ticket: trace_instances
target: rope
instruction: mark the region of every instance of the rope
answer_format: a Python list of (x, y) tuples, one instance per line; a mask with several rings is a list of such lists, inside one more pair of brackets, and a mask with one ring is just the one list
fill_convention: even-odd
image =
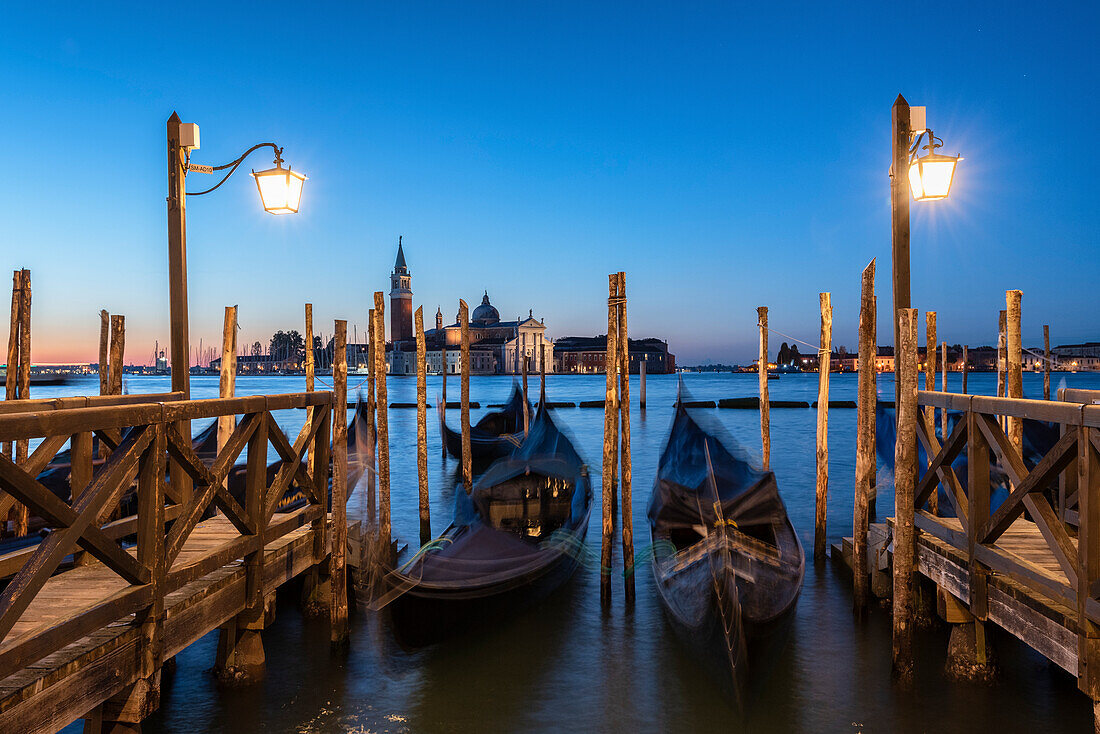
[[(772, 328), (770, 327), (766, 327), (770, 333), (774, 333), (791, 340), (811, 348), (815, 350), (820, 355), (825, 351), (821, 346), (812, 344), (801, 340)], [(762, 325), (758, 321), (758, 327)]]

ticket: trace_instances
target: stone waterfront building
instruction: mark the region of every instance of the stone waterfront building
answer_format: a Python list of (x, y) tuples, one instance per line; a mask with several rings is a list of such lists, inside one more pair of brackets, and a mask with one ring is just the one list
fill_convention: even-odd
[[(528, 374), (539, 374), (543, 354), (546, 361), (546, 373), (554, 372), (554, 342), (547, 337), (544, 319), (536, 319), (530, 309), (528, 317), (518, 317), (513, 321), (502, 321), (486, 290), (481, 302), (470, 314), (469, 326), (470, 346), (470, 366), (472, 374), (520, 374), (526, 361)], [(399, 247), (391, 280), (390, 303), (390, 340), (386, 347), (389, 374), (416, 374), (416, 351), (413, 315), (411, 277), (399, 238)], [(437, 308), (434, 328), (425, 330), (427, 372), (438, 375), (444, 370), (452, 374), (461, 373), (461, 332), (457, 314), (453, 323), (445, 325), (441, 308)]]

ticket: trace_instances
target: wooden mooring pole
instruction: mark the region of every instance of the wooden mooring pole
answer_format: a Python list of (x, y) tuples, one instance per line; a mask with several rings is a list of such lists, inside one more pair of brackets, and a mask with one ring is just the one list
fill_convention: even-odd
[(426, 406), (426, 348), (423, 321), (422, 307), (418, 307), (414, 314), (417, 362), (417, 457), (419, 500), (420, 542), (423, 547), (431, 538), (427, 461)]
[(377, 348), (378, 338), (375, 330), (376, 324), (375, 310), (371, 307), (368, 314), (368, 372), (366, 445), (367, 457), (366, 477), (367, 483), (367, 522), (371, 540), (375, 540), (373, 533), (377, 531), (378, 525), (377, 500), (377, 480), (376, 381), (375, 352)]
[[(1021, 310), (1022, 290), (1007, 290), (1006, 295), (1006, 355), (1007, 359), (1006, 382), (1006, 395), (1010, 398), (1023, 398), (1022, 381), (1022, 349), (1021, 326)], [(1007, 434), (1010, 441), (1017, 451), (1022, 451), (1023, 433), (1023, 419), (1019, 417), (1008, 417)]]
[[(441, 403), (439, 408), (441, 416), (445, 418), (447, 406), (447, 384), (448, 362), (446, 344), (446, 333), (444, 332), (441, 350), (441, 364), (442, 392)], [(441, 439), (441, 455), (444, 461), (447, 459), (447, 449), (445, 437)]]
[(759, 344), (758, 374), (759, 396), (760, 426), (762, 446), (762, 467), (766, 472), (770, 467), (770, 408), (768, 388), (768, 309), (765, 305), (757, 308), (758, 314)]
[(1044, 387), (1044, 400), (1050, 400), (1050, 387), (1051, 359), (1049, 335), (1049, 325), (1044, 325), (1043, 329), (1044, 337), (1044, 379), (1043, 383)]
[(332, 472), (332, 506), (333, 528), (330, 569), (332, 598), (330, 606), (331, 631), (330, 640), (334, 647), (344, 646), (348, 640), (348, 594), (346, 564), (346, 554), (348, 539), (347, 512), (346, 508), (348, 488), (347, 483), (348, 464), (347, 445), (347, 359), (346, 320), (336, 320), (334, 332), (334, 355), (332, 373), (334, 391), (333, 400)]
[[(25, 399), (29, 397), (29, 380), (24, 379), (22, 367), (23, 361), (22, 355), (23, 333), (24, 329), (29, 327), (29, 319), (24, 319), (24, 299), (23, 294), (25, 282), (29, 280), (29, 270), (13, 270), (13, 284), (5, 386), (5, 400)], [(25, 535), (29, 524), (29, 512), (21, 503), (16, 503), (11, 512), (12, 519), (11, 526), (16, 535)], [(27, 441), (22, 441), (4, 444), (4, 455), (21, 464), (27, 454)], [(6, 521), (8, 517), (0, 517), (0, 522)]]
[[(522, 354), (520, 357), (522, 380), (523, 406), (523, 422), (524, 436), (528, 436), (530, 423), (529, 406), (528, 383), (527, 375), (528, 371), (528, 357), (526, 347), (526, 341), (524, 340), (522, 348)], [(517, 351), (521, 349), (518, 331), (517, 333)]]
[(468, 306), (465, 301), (460, 299), (459, 306), (461, 377), (460, 381), (461, 393), (461, 453), (463, 486), (468, 496), (472, 493), (472, 456), (470, 428), (470, 360), (469, 319)]
[(961, 391), (964, 395), (968, 393), (968, 372), (969, 366), (968, 349), (968, 345), (963, 345), (962, 360), (962, 386)]
[[(23, 400), (30, 399), (31, 333), (31, 274), (29, 269), (21, 269), (19, 281), (17, 375), (10, 371), (6, 372), (6, 381), (16, 380), (16, 397)], [(14, 529), (16, 537), (28, 535), (30, 514), (27, 506), (21, 503), (16, 503), (14, 509)], [(14, 461), (21, 466), (28, 458), (29, 441), (25, 439), (14, 442)]]
[[(223, 338), (220, 367), (219, 397), (224, 398), (233, 397), (235, 393), (235, 388), (237, 345), (237, 306), (226, 306), (224, 311)], [(235, 416), (222, 416), (218, 418), (217, 441), (217, 448), (219, 455), (227, 443), (236, 425)], [(307, 377), (307, 389), (312, 391), (311, 380)]]
[(863, 272), (861, 283), (861, 302), (859, 324), (859, 348), (857, 384), (857, 419), (856, 490), (853, 518), (853, 555), (852, 559), (854, 602), (855, 613), (861, 617), (867, 605), (868, 585), (867, 538), (869, 526), (869, 508), (876, 468), (875, 449), (875, 413), (877, 400), (875, 382), (875, 359), (877, 355), (876, 303), (874, 293), (875, 270), (876, 262), (873, 258)]
[(379, 500), (378, 504), (379, 524), (378, 538), (379, 550), (378, 560), (388, 568), (392, 566), (394, 560), (392, 551), (388, 417), (387, 373), (386, 358), (384, 294), (380, 291), (374, 293), (374, 315), (375, 319), (373, 347), (374, 351), (377, 460), (377, 469)]
[[(941, 360), (940, 383), (940, 391), (947, 393), (948, 355), (948, 347), (946, 342), (941, 342), (940, 356)], [(941, 426), (941, 432), (942, 440), (946, 441), (949, 436), (947, 410), (940, 410)]]
[(819, 382), (818, 389), (816, 439), (816, 496), (815, 515), (814, 560), (818, 562), (824, 561), (826, 556), (827, 507), (829, 470), (828, 463), (828, 421), (832, 318), (831, 294), (823, 291), (819, 295), (821, 320), (820, 343), (818, 358)]
[(898, 424), (895, 451), (895, 512), (893, 574), (892, 642), (893, 675), (903, 682), (911, 682), (913, 673), (913, 643), (914, 595), (916, 587), (916, 551), (914, 517), (914, 507), (917, 466), (917, 447), (916, 426), (918, 413), (917, 396), (918, 363), (917, 346), (917, 310), (908, 308), (897, 310), (899, 343), (895, 361), (899, 382), (897, 409)]
[[(937, 336), (937, 313), (929, 310), (926, 314), (925, 370), (924, 390), (931, 391), (936, 391), (937, 349), (938, 345)], [(936, 412), (934, 407), (927, 407), (923, 419), (930, 432), (934, 436)], [(932, 492), (928, 500), (929, 511), (934, 515), (938, 514), (938, 490)]]
[(617, 310), (617, 274), (609, 274), (608, 316), (605, 358), (605, 406), (603, 447), (601, 572), (601, 606), (608, 608), (611, 602), (612, 543), (614, 519), (615, 467), (617, 460), (617, 420), (618, 416), (617, 393), (617, 331), (618, 327)]
[(540, 352), (539, 362), (540, 364), (540, 399), (539, 404), (541, 408), (546, 403), (546, 380), (545, 357), (545, 342), (540, 340), (539, 348)]
[(125, 330), (125, 316), (116, 314), (111, 316), (110, 374), (110, 388), (109, 393), (113, 395), (121, 395), (124, 368)]
[(620, 399), (619, 399), (621, 431), (621, 469), (620, 476), (622, 540), (624, 567), (625, 602), (631, 606), (635, 600), (634, 555), (632, 515), (632, 469), (629, 382), (630, 369), (625, 272), (618, 272), (617, 277), (618, 282), (617, 305), (618, 314), (617, 323), (617, 337)]
[(997, 397), (1005, 397), (1006, 393), (1006, 376), (1007, 360), (1006, 337), (1006, 311), (1002, 309), (999, 313), (999, 328), (997, 360)]
[(312, 303), (305, 303), (305, 364), (306, 392), (313, 392), (315, 384), (315, 360), (314, 347), (313, 324)]
[(101, 323), (99, 347), (99, 373), (100, 395), (110, 395), (109, 347), (110, 341), (110, 331), (111, 325), (109, 312), (106, 310), (100, 310), (100, 317)]
[(641, 354), (642, 358), (639, 364), (639, 409), (642, 411), (646, 411), (646, 354)]

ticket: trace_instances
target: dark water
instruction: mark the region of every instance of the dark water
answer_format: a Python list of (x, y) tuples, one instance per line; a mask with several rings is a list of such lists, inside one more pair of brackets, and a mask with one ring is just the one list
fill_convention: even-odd
[[(948, 635), (945, 625), (918, 633), (917, 680), (910, 691), (891, 684), (889, 611), (875, 608), (861, 626), (853, 621), (849, 578), (828, 564), (816, 569), (810, 561), (789, 641), (744, 718), (738, 719), (703, 672), (679, 646), (661, 612), (648, 566), (639, 563), (636, 607), (624, 608), (621, 577), (616, 576), (614, 606), (608, 615), (600, 610), (597, 570), (582, 567), (571, 582), (543, 604), (514, 619), (418, 652), (401, 651), (380, 619), (362, 610), (353, 613), (351, 645), (346, 654), (330, 653), (327, 622), (303, 622), (289, 593), (280, 602), (276, 623), (264, 633), (268, 674), (264, 683), (244, 690), (218, 690), (211, 673), (217, 636), (209, 635), (178, 656), (176, 671), (164, 680), (161, 710), (145, 723), (146, 731), (417, 731), (643, 731), (974, 732), (1086, 731), (1091, 725), (1091, 706), (1070, 677), (1016, 640), (998, 633), (993, 640), (1003, 674), (991, 685), (950, 683), (942, 674)], [(791, 516), (807, 549), (813, 548), (815, 411), (807, 409), (772, 410), (772, 465)], [(634, 528), (639, 559), (650, 539), (644, 512), (657, 461), (671, 418), (677, 378), (649, 376), (647, 413), (637, 411), (637, 381), (633, 381)], [(404, 541), (417, 542), (415, 410), (394, 410), (390, 414), (394, 532)], [(855, 410), (834, 409), (830, 415), (829, 542), (851, 531), (854, 460)], [(433, 529), (440, 532), (449, 520), (456, 460), (441, 461), (439, 429), (429, 420), (429, 463)], [(556, 412), (596, 474), (601, 464), (602, 410), (566, 409)], [(696, 400), (756, 395), (756, 375), (689, 375), (683, 379)], [(593, 400), (603, 398), (603, 376), (551, 376), (548, 381), (549, 400)], [(745, 410), (711, 411), (753, 455), (760, 453), (758, 412)], [(769, 383), (772, 399), (816, 400), (817, 375), (790, 375)], [(240, 378), (237, 394), (301, 391), (301, 378)], [(508, 377), (474, 377), (471, 398), (482, 403), (503, 402), (511, 388)], [(1100, 374), (1054, 375), (1053, 386), (1100, 388)], [(415, 402), (415, 379), (390, 378), (390, 401)], [(855, 399), (856, 375), (833, 375), (833, 400)], [(130, 393), (167, 390), (167, 378), (127, 378)], [(971, 374), (970, 392), (994, 393), (995, 374)], [(890, 477), (880, 477), (880, 519), (893, 511)], [(217, 396), (217, 377), (193, 379), (194, 397)], [(1025, 395), (1041, 398), (1041, 375), (1024, 374)], [(587, 543), (598, 554), (600, 510), (593, 513)], [(293, 436), (303, 416), (288, 411), (279, 421)], [(889, 375), (879, 378), (880, 395), (892, 400), (893, 382)], [(348, 514), (353, 519), (362, 512), (362, 498), (352, 495)], [(429, 402), (435, 403), (438, 378), (429, 380)], [(960, 375), (950, 374), (948, 389), (959, 390)], [(82, 391), (80, 385), (54, 389), (67, 394)], [(457, 379), (449, 384), (452, 401), (458, 397)]]

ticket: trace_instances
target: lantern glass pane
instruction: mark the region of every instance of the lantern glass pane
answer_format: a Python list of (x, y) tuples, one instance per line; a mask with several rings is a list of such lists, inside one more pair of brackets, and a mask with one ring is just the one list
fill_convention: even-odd
[(264, 209), (270, 213), (275, 214), (296, 213), (299, 207), (304, 177), (295, 172), (280, 168), (254, 173)]
[(945, 156), (941, 157), (937, 159), (918, 159), (910, 168), (909, 174), (911, 189), (915, 200), (922, 201), (940, 200), (946, 198), (950, 191), (955, 167), (957, 163), (957, 159)]

